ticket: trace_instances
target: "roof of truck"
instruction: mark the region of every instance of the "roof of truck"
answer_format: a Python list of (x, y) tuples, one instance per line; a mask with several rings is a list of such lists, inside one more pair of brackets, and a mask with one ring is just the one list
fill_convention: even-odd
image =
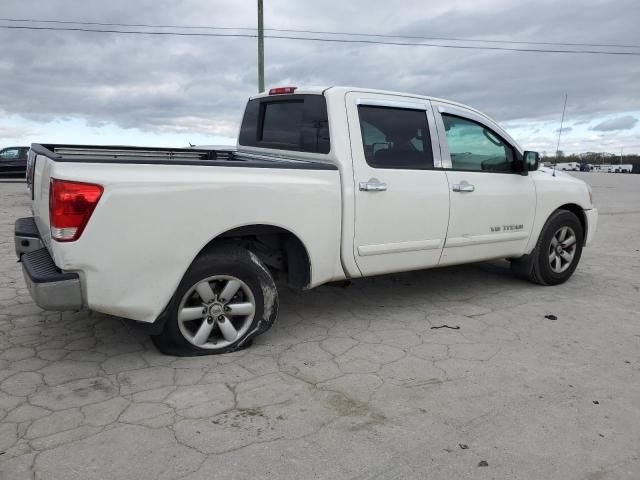
[[(296, 90), (292, 94), (316, 94), (321, 95), (328, 91), (350, 91), (368, 93), (383, 94), (418, 98), (442, 102), (448, 103), (454, 105), (458, 105), (475, 110), (467, 105), (450, 100), (421, 94), (388, 90), (373, 89), (364, 87), (344, 86), (334, 85), (336, 86), (300, 86), (284, 87), (286, 88), (293, 88)], [(274, 87), (270, 89), (250, 97), (251, 99), (271, 96), (270, 90), (283, 87)]]
[[(506, 139), (513, 143), (517, 148), (523, 150), (520, 146), (498, 122), (490, 116), (483, 112), (464, 104), (450, 100), (418, 94), (412, 93), (382, 90), (361, 87), (345, 86), (283, 86), (271, 88), (250, 98), (250, 99), (263, 98), (272, 96), (276, 97), (280, 95), (298, 95), (309, 94), (324, 95), (328, 97), (340, 97), (350, 92), (356, 92), (364, 94), (381, 94), (390, 95), (412, 99), (417, 99), (442, 103), (461, 108), (466, 109), (490, 121)], [(273, 90), (280, 90), (274, 93)]]
[(347, 86), (333, 85), (335, 86), (302, 86), (280, 87), (274, 87), (253, 96), (250, 98), (258, 98), (270, 96), (270, 90), (277, 88), (294, 88), (295, 90), (292, 94), (322, 94), (328, 91), (334, 91), (338, 90), (345, 91), (354, 91), (381, 94), (385, 94), (418, 98), (422, 98), (431, 100), (447, 102), (448, 103), (457, 103), (445, 99), (414, 93), (375, 89), (363, 87)]
[[(445, 103), (455, 106), (459, 106), (473, 111), (497, 123), (496, 121), (485, 113), (478, 110), (468, 105), (458, 102), (446, 99), (414, 93), (403, 92), (388, 90), (381, 90), (362, 87), (346, 86), (339, 86), (334, 86), (288, 86), (285, 88), (295, 88), (293, 94), (316, 94), (321, 95), (327, 92), (356, 92), (391, 95), (415, 98)], [(261, 98), (270, 96), (270, 90), (283, 87), (274, 87), (270, 89), (250, 97), (250, 99)]]

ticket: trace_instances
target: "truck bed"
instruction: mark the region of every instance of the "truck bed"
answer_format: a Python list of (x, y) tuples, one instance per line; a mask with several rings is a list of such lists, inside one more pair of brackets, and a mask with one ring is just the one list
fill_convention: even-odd
[(182, 148), (172, 149), (149, 147), (121, 146), (106, 146), (59, 144), (40, 144), (34, 143), (31, 147), (32, 151), (38, 155), (43, 155), (56, 162), (146, 164), (218, 166), (264, 168), (306, 169), (317, 170), (337, 170), (336, 166), (330, 163), (311, 160), (304, 160), (289, 156), (261, 154), (239, 153), (232, 146), (228, 149), (212, 149)]
[[(308, 282), (310, 287), (344, 276), (340, 261), (341, 197), (339, 172), (335, 165), (326, 161), (297, 159), (297, 153), (281, 155), (248, 153), (214, 147), (174, 149), (56, 144), (33, 144), (30, 156), (32, 166), (30, 176), (33, 215), (39, 238), (48, 251), (56, 267), (63, 272), (79, 272), (86, 306), (94, 310), (143, 322), (152, 322), (156, 320), (194, 258), (214, 239), (224, 237), (228, 232), (250, 226), (268, 226), (275, 231), (285, 224), (308, 250), (309, 264), (315, 265)], [(103, 193), (80, 238), (69, 242), (52, 241), (50, 229), (50, 188), (52, 179), (98, 185), (103, 188)], [(123, 279), (130, 279), (136, 283), (134, 288)]]

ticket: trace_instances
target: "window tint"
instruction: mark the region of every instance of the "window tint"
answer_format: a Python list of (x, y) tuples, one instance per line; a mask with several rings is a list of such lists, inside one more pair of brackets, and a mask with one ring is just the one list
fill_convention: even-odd
[(330, 152), (329, 126), (325, 96), (314, 94), (296, 94), (262, 97), (250, 100), (247, 104), (239, 135), (239, 145), (244, 146), (289, 150), (325, 154)]
[(512, 172), (513, 150), (511, 146), (486, 127), (473, 121), (450, 115), (442, 114), (443, 120), (445, 126), (447, 141), (450, 153), (453, 169), (461, 170), (505, 172)]
[(302, 120), (304, 101), (288, 101), (286, 102), (280, 102), (266, 103), (264, 106), (264, 117), (262, 129), (262, 134), (260, 140), (265, 142), (292, 145), (298, 145)]
[(367, 163), (375, 168), (412, 169), (433, 169), (433, 157), (430, 138), (425, 111), (386, 107), (368, 106), (362, 105), (358, 107), (363, 145)]
[(6, 149), (0, 152), (0, 159), (5, 160), (12, 160), (18, 158), (19, 151), (16, 147), (15, 149)]

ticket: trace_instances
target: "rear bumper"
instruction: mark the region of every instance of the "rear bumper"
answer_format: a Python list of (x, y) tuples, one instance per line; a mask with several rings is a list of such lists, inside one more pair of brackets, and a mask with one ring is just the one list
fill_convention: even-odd
[(14, 237), (16, 254), (19, 259), (22, 254), (31, 252), (43, 248), (44, 246), (38, 231), (33, 217), (22, 218), (17, 219), (14, 226)]
[[(20, 259), (26, 284), (35, 303), (40, 307), (46, 310), (78, 310), (83, 307), (82, 290), (79, 275), (74, 272), (64, 272), (56, 266), (48, 250), (42, 247), (28, 251), (23, 251), (28, 247), (23, 245), (21, 239), (25, 236), (18, 236), (19, 230), (18, 222), (26, 219), (19, 219), (16, 223), (16, 252)], [(29, 237), (29, 248), (35, 246), (39, 241), (42, 246), (42, 241), (39, 237)]]
[(595, 208), (587, 210), (583, 210), (586, 218), (587, 228), (586, 236), (584, 244), (585, 246), (590, 244), (594, 237), (597, 228), (598, 214), (598, 210)]

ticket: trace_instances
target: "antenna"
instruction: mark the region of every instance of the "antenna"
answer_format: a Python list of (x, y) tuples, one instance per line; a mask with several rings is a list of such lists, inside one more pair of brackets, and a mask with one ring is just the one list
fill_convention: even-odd
[(564, 119), (568, 95), (569, 94), (565, 93), (564, 105), (563, 108), (561, 122), (559, 131), (558, 135), (558, 139), (556, 151), (556, 160), (559, 152), (559, 148)]

